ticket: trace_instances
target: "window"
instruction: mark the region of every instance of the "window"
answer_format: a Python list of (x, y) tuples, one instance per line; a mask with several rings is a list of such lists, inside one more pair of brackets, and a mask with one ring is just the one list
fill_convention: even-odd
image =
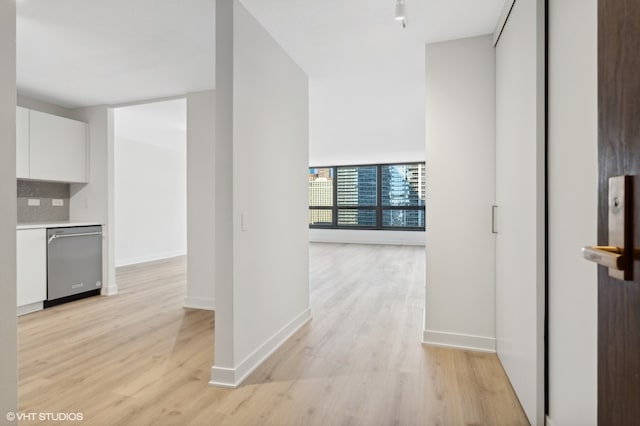
[(425, 175), (424, 164), (403, 164), (399, 165), (381, 165), (382, 175), (382, 226), (393, 228), (425, 228)]
[(313, 167), (309, 168), (309, 226), (315, 228), (425, 230), (425, 163), (408, 163), (406, 164), (392, 164), (355, 166)]
[(334, 178), (334, 168), (309, 168), (309, 226), (332, 226), (334, 214), (333, 210), (334, 202), (334, 192), (333, 188)]

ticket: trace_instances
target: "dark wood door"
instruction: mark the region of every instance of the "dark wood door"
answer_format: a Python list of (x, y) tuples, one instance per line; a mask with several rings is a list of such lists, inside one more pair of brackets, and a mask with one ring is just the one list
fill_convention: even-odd
[[(608, 245), (608, 177), (620, 175), (633, 175), (633, 239), (635, 248), (640, 248), (640, 172), (640, 0), (598, 0), (598, 70), (599, 140), (598, 144), (599, 172), (598, 245)], [(634, 261), (634, 281), (624, 281), (608, 277), (607, 268), (598, 267), (598, 419), (600, 425), (640, 425), (640, 261)]]

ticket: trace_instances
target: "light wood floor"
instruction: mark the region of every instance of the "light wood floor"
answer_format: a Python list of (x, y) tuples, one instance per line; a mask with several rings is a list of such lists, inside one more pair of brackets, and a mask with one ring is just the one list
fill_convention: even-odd
[(96, 297), (19, 317), (20, 412), (82, 412), (85, 425), (487, 425), (511, 425), (528, 424), (496, 356), (420, 345), (424, 287), (424, 248), (408, 247), (311, 244), (310, 251), (311, 302), (314, 319), (261, 366), (238, 390), (213, 388), (207, 385), (212, 364), (214, 316), (212, 312), (183, 309), (185, 258), (123, 268), (118, 271), (119, 296)]

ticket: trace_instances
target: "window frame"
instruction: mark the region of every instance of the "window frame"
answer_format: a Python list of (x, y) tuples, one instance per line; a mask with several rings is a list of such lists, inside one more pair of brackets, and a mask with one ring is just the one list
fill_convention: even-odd
[[(406, 231), (426, 231), (426, 195), (424, 205), (420, 206), (382, 206), (382, 167), (389, 166), (420, 165), (426, 168), (426, 162), (394, 162), (392, 163), (366, 164), (327, 166), (309, 166), (308, 169), (331, 169), (334, 177), (334, 183), (332, 186), (332, 192), (333, 206), (315, 206), (309, 205), (309, 211), (316, 210), (332, 210), (332, 221), (331, 225), (308, 224), (310, 229), (333, 229), (356, 230)], [(376, 206), (338, 205), (338, 168), (356, 168), (359, 167), (376, 167)], [(419, 227), (405, 227), (383, 226), (383, 211), (389, 210), (408, 210), (423, 211), (425, 226)], [(338, 225), (338, 214), (339, 210), (375, 210), (376, 214), (376, 226), (369, 226)]]

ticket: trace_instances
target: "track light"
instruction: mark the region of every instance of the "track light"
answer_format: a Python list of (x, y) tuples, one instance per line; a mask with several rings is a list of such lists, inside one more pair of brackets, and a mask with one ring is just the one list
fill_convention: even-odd
[(397, 0), (395, 7), (395, 20), (400, 21), (404, 29), (406, 26), (406, 12), (405, 7), (404, 0)]

